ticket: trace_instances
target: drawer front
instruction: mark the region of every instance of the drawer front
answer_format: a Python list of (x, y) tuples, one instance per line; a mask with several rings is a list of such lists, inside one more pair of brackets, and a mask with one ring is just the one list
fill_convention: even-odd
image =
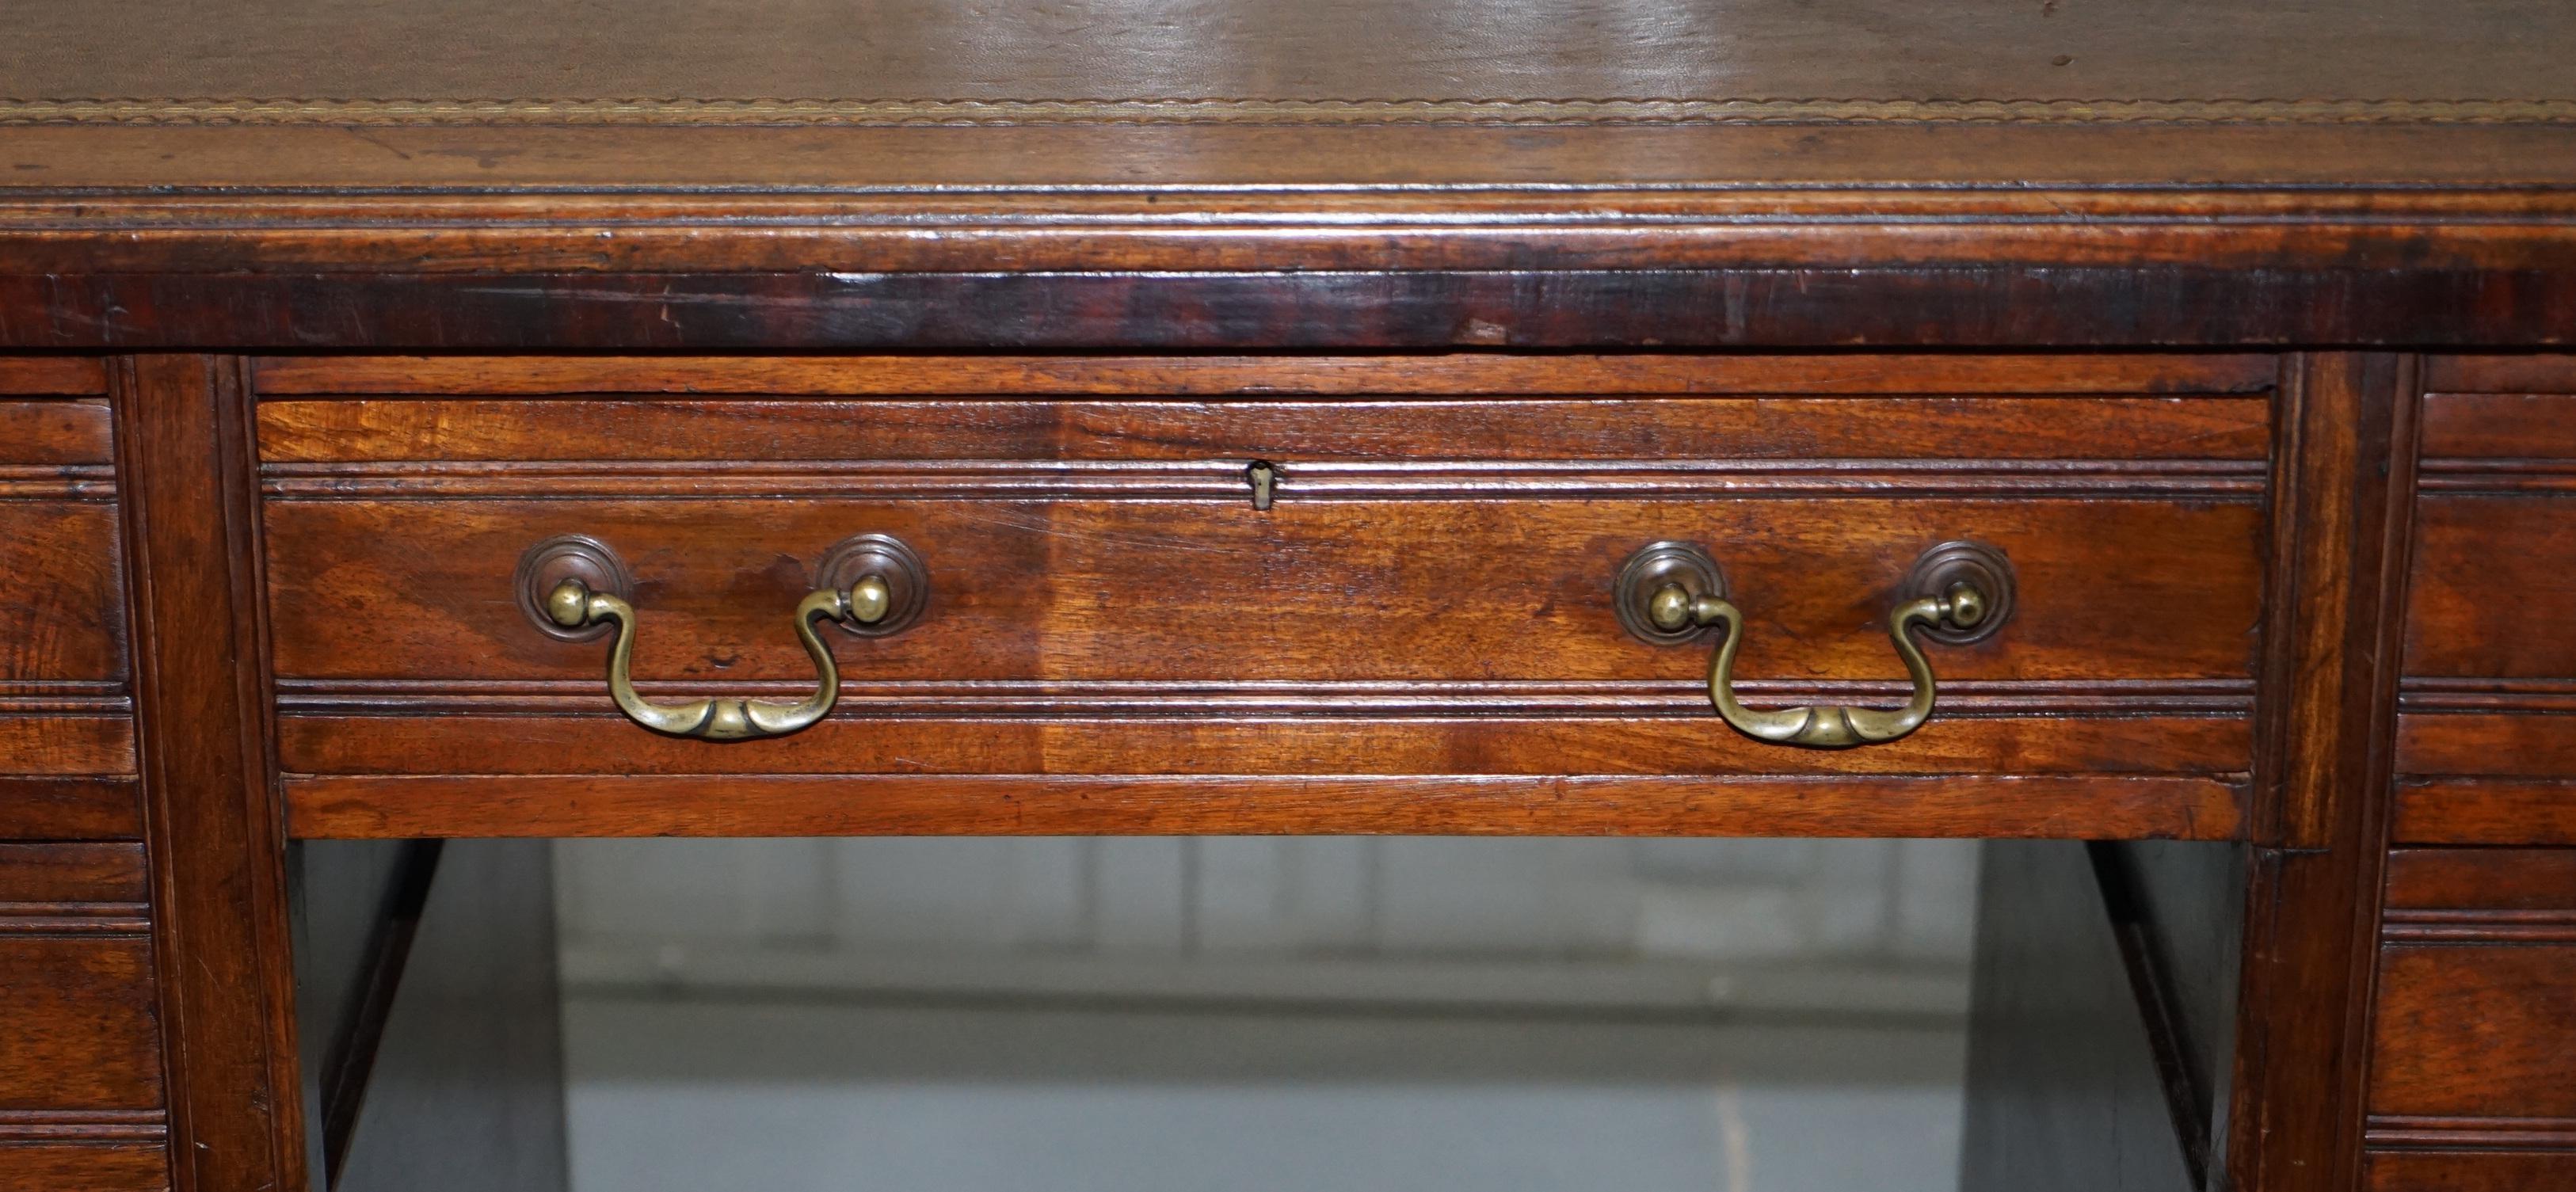
[(2462, 1151), (2381, 1151), (2371, 1153), (2365, 1161), (2365, 1189), (2369, 1192), (2533, 1192), (2576, 1187), (2576, 1154), (2536, 1152), (2466, 1150)]
[[(2567, 1078), (2576, 1059), (2576, 851), (2522, 849), (2401, 849), (2390, 856), (2371, 1061), (2368, 1137), (2374, 1146), (2465, 1150), (2496, 1148), (2546, 1155), (2562, 1168), (2576, 1157), (2576, 1083)], [(2441, 1187), (2447, 1164), (2392, 1161), (2391, 1169), (2419, 1172), (2395, 1187)], [(2506, 1169), (2480, 1160), (2463, 1169)]]
[(2419, 510), (2410, 589), (2398, 765), (2401, 776), (2393, 834), (2401, 843), (2576, 844), (2576, 623), (2561, 613), (2576, 600), (2576, 399), (2576, 356), (2436, 357), (2427, 365)]
[[(1455, 830), (1537, 807), (1512, 830), (1571, 830), (1659, 800), (1661, 830), (1726, 830), (1743, 807), (1712, 779), (1858, 777), (1878, 782), (1876, 809), (1824, 830), (2225, 835), (2235, 830), (2260, 615), (2270, 364), (2243, 358), (1427, 358), (1343, 360), (279, 360), (257, 370), (281, 744), (298, 832), (394, 832), (478, 800), (457, 778), (585, 774), (658, 807), (688, 790), (653, 779), (883, 777), (862, 820), (726, 820), (732, 829), (902, 830), (928, 805), (1009, 796), (1019, 830), (1222, 827), (1205, 816), (1248, 797), (1305, 798), (1305, 828), (1328, 802), (1376, 827)], [(1941, 693), (1932, 722), (1904, 739), (1843, 751), (1757, 742), (1720, 722), (1707, 701), (1710, 641), (1652, 646), (1622, 628), (1613, 584), (1630, 553), (1657, 540), (1689, 540), (1713, 555), (1746, 622), (1737, 675), (1748, 702), (1896, 704), (1910, 691), (1885, 625), (1918, 556), (1952, 539), (1999, 549), (2014, 575), (2011, 619), (1983, 642), (1927, 650)], [(606, 646), (550, 637), (517, 586), (528, 548), (562, 534), (603, 542), (631, 574), (637, 684), (648, 696), (793, 696), (815, 673), (788, 622), (830, 547), (858, 533), (892, 534), (920, 554), (928, 611), (900, 634), (861, 638), (826, 629), (842, 670), (840, 707), (796, 735), (717, 746), (624, 724), (601, 687)], [(1390, 820), (1368, 783), (1448, 778), (1458, 819)], [(1068, 787), (1117, 779), (1123, 811), (1051, 801)], [(729, 801), (812, 807), (817, 785), (771, 784)], [(1261, 779), (1230, 796), (1210, 784), (1146, 793), (1141, 779)]]
[(104, 366), (91, 359), (0, 356), (0, 620), (0, 781), (0, 838), (71, 839), (138, 835), (140, 831), (129, 711), (110, 423)]

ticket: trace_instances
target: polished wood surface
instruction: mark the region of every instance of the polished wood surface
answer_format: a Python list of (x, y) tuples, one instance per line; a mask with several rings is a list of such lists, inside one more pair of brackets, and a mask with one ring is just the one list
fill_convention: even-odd
[[(2162, 1128), (2205, 1185), (2247, 1192), (2482, 1191), (2566, 1183), (2565, 1028), (2565, 845), (2576, 845), (2576, 638), (2568, 630), (2576, 325), (2576, 17), (2540, 0), (2269, 9), (2187, 0), (2124, 7), (1730, 1), (1689, 11), (1580, 4), (1536, 16), (1486, 4), (889, 5), (864, 23), (807, 0), (721, 13), (658, 1), (615, 23), (476, 0), (235, 5), (220, 18), (160, 1), (14, 12), (0, 58), (0, 851), (0, 938), (51, 1008), (15, 1027), (73, 1047), (91, 1007), (142, 1005), (149, 1030), (92, 1071), (119, 1105), (0, 1113), (0, 1183), (284, 1192), (368, 1153), (349, 1057), (384, 969), (382, 887), (304, 936), (310, 995), (298, 1006), (288, 839), (696, 833), (1324, 831), (2090, 837), (2122, 895), (2112, 931), (2153, 1046)], [(1751, 620), (1744, 664), (1755, 700), (1894, 701), (1881, 617), (1916, 552), (1953, 536), (2004, 546), (2022, 581), (2002, 635), (1932, 654), (1942, 703), (1918, 735), (1840, 754), (1784, 752), (1723, 728), (1696, 689), (1704, 651), (1625, 638), (1605, 602), (1619, 560), (1662, 536), (1710, 546)], [(662, 696), (785, 692), (805, 675), (783, 620), (826, 547), (866, 530), (902, 532), (929, 562), (930, 615), (902, 636), (836, 639), (846, 704), (806, 734), (732, 746), (650, 737), (605, 709), (599, 646), (554, 642), (514, 606), (518, 552), (548, 533), (598, 533), (635, 573), (646, 687)], [(2143, 1170), (2161, 1150), (2084, 1153), (2103, 1131), (1991, 1101), (1975, 1112), (1995, 1172)], [(131, 967), (94, 1000), (62, 993), (103, 957)], [(1256, 510), (1245, 469), (1273, 464), (1277, 499)]]
[(2567, 430), (2576, 408), (2576, 357), (2536, 356), (2436, 357), (2426, 379), (2422, 518), (2412, 580), (2397, 806), (2397, 838), (2412, 842), (2477, 844), (2576, 843), (2576, 652), (2576, 626), (2549, 613), (2576, 598), (2576, 439)]
[(201, 356), (149, 356), (122, 360), (113, 375), (129, 595), (140, 764), (156, 920), (153, 942), (164, 1063), (171, 1087), (173, 1182), (181, 1188), (243, 1190), (296, 1187), (303, 1183), (305, 1123), (300, 1115), (282, 815), (276, 801), (258, 576), (259, 551), (248, 403), (236, 362)]
[[(414, 801), (421, 787), (326, 782), (330, 776), (430, 776), (463, 791), (474, 774), (995, 776), (1009, 785), (946, 783), (930, 819), (906, 821), (884, 797), (767, 820), (750, 785), (720, 815), (646, 819), (647, 799), (587, 819), (588, 831), (948, 830), (992, 817), (962, 800), (1000, 797), (1033, 825), (1054, 779), (1272, 775), (1318, 780), (1328, 804), (1243, 785), (1252, 802), (1177, 818), (1128, 796), (1091, 804), (1103, 821), (1187, 831), (1226, 823), (1453, 831), (1463, 817), (1360, 804), (1353, 775), (1464, 776), (1458, 787), (1507, 796), (1511, 777), (1928, 775), (1987, 771), (1992, 757), (2068, 796), (2042, 828), (2008, 798), (1963, 821), (1941, 803), (1883, 805), (1855, 820), (1909, 834), (2091, 834), (2226, 835), (2240, 817), (2209, 797), (2251, 766), (2248, 731), (2272, 378), (2248, 360), (2144, 357), (1857, 357), (1117, 360), (590, 361), (267, 361), (260, 421), (283, 766), (295, 775), (295, 831), (378, 833), (423, 821), (418, 808), (364, 809), (365, 792)], [(547, 533), (588, 534), (632, 560), (646, 691), (773, 692), (803, 681), (811, 665), (782, 625), (828, 544), (860, 530), (896, 534), (929, 560), (929, 614), (901, 635), (842, 643), (844, 714), (793, 737), (714, 752), (618, 722), (598, 685), (600, 649), (558, 642), (509, 606), (519, 554)], [(2014, 620), (1986, 643), (1939, 653), (1944, 718), (1902, 743), (1848, 754), (1786, 751), (1742, 739), (1705, 713), (1706, 646), (1649, 647), (1619, 628), (1610, 580), (1629, 550), (1661, 537), (1709, 543), (1749, 615), (1744, 690), (1783, 703), (1898, 695), (1882, 621), (1916, 552), (1957, 537), (2002, 549), (2019, 577)], [(430, 832), (509, 834), (563, 821), (598, 788), (494, 780), (518, 816)], [(1737, 831), (1764, 787), (1653, 813), (1665, 831)], [(1535, 809), (1517, 831), (1596, 830), (1643, 810)], [(1243, 477), (1252, 459), (1275, 466), (1276, 500), (1260, 509)], [(542, 746), (495, 756), (494, 736)]]
[(0, 809), (0, 936), (0, 1186), (114, 1192), (167, 1187), (167, 1124), (148, 884), (128, 677), (117, 492), (106, 369), (100, 360), (74, 357), (0, 357)]

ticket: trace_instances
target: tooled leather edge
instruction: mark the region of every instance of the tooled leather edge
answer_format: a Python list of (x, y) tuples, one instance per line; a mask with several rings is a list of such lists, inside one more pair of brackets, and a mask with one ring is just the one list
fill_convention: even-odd
[(2041, 100), (2037, 99), (1903, 100), (1699, 98), (1512, 99), (1253, 99), (1169, 98), (990, 100), (940, 99), (252, 99), (192, 98), (0, 99), (0, 125), (61, 124), (180, 125), (426, 125), (453, 124), (784, 125), (1246, 124), (1667, 125), (1797, 123), (2059, 123), (2516, 124), (2576, 123), (2576, 99), (2488, 100), (2348, 99)]

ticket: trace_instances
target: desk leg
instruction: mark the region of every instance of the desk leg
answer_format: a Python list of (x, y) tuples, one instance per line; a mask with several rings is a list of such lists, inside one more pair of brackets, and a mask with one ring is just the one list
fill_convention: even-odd
[(254, 437), (241, 360), (207, 355), (147, 355), (118, 360), (111, 393), (123, 508), (139, 761), (143, 786), (174, 1185), (181, 1192), (298, 1192), (307, 1186), (292, 990), (282, 811), (276, 781)]

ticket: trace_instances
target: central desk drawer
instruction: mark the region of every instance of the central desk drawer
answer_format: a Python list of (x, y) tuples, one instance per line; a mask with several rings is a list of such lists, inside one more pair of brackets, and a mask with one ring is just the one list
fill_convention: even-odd
[[(2235, 831), (2259, 623), (2269, 363), (2241, 358), (1420, 358), (1349, 360), (272, 360), (258, 370), (282, 762), (297, 778), (299, 831), (386, 832), (523, 776), (591, 776), (567, 796), (707, 814), (741, 830), (745, 806), (794, 806), (810, 817), (777, 830), (1177, 830), (1275, 822), (1404, 830), (1593, 831), (1653, 800), (1665, 830), (2207, 836)], [(1720, 631), (1640, 632), (1644, 589), (1619, 589), (1623, 563), (1659, 541), (1699, 547), (1744, 625), (1730, 688), (1747, 705), (1900, 706), (1916, 691), (1887, 628), (1928, 551), (1965, 541), (2002, 572), (1998, 622), (1964, 645), (1913, 628), (1938, 692), (1919, 729), (1855, 748), (1806, 749), (1737, 732), (1713, 711), (1707, 672)], [(567, 642), (542, 607), (557, 577), (530, 548), (576, 538), (631, 607), (633, 685), (640, 699), (800, 700), (816, 682), (793, 612), (810, 591), (849, 586), (826, 555), (862, 534), (898, 539), (920, 570), (893, 585), (900, 631), (869, 636), (814, 620), (839, 669), (838, 702), (807, 727), (759, 740), (712, 741), (649, 731), (621, 715), (604, 683), (609, 637)]]

